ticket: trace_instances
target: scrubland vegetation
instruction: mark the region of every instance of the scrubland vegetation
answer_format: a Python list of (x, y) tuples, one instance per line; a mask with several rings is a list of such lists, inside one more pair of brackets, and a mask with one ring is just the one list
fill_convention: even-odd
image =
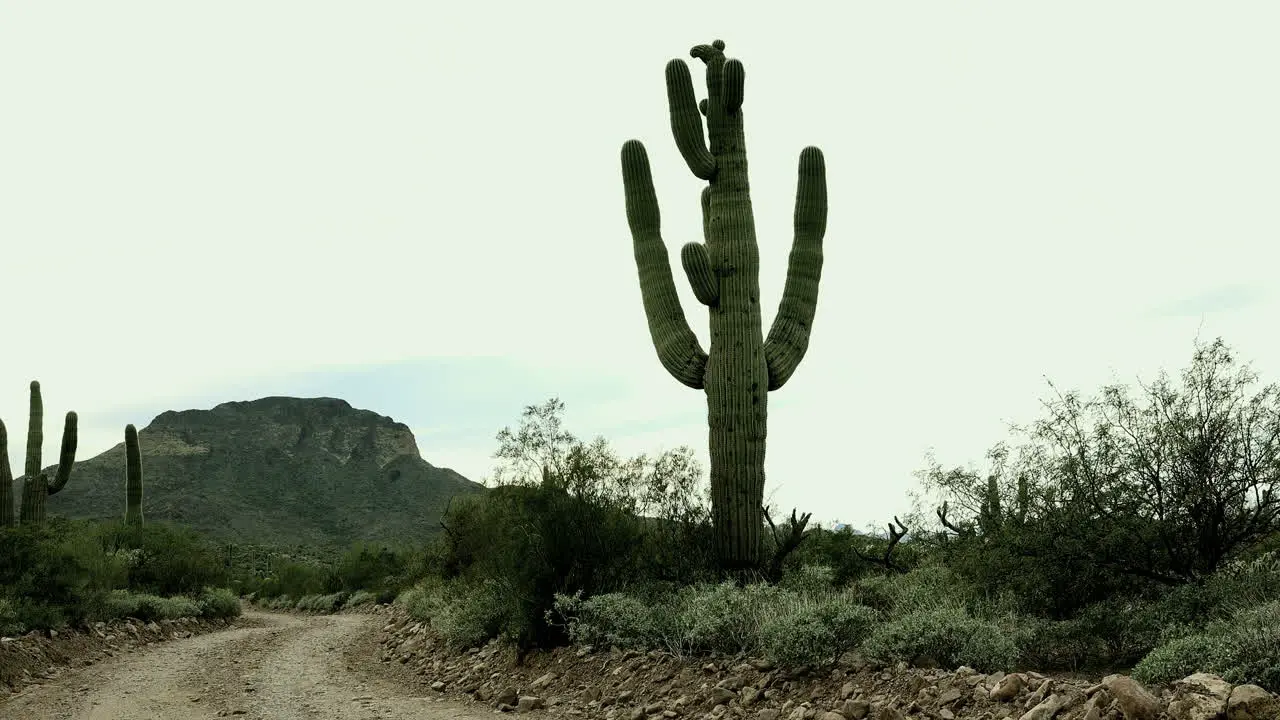
[(1198, 670), (1280, 691), (1280, 516), (1280, 388), (1264, 384), (1220, 342), (1199, 345), (1182, 376), (1156, 378), (1138, 388), (1108, 387), (1091, 397), (1053, 392), (1041, 417), (990, 452), (981, 470), (926, 462), (913, 511), (895, 518), (886, 535), (807, 526), (805, 516), (768, 513), (765, 555), (779, 561), (753, 581), (720, 573), (714, 558), (707, 489), (691, 452), (683, 447), (651, 457), (622, 458), (602, 439), (582, 441), (561, 427), (563, 405), (556, 400), (526, 409), (519, 428), (498, 433), (500, 467), (488, 492), (454, 501), (441, 528), (414, 547), (361, 544), (336, 554), (291, 557), (275, 550), (266, 563), (162, 525), (92, 524), (59, 520), (0, 531), (0, 632), (9, 633), (102, 617), (236, 614), (238, 593), (264, 606), (322, 612), (394, 600), (460, 650), (498, 638), (524, 649), (567, 643), (667, 651), (679, 655), (754, 656), (789, 666), (819, 665), (852, 651), (873, 662), (1002, 669), (1129, 671), (1141, 682), (1164, 683)]

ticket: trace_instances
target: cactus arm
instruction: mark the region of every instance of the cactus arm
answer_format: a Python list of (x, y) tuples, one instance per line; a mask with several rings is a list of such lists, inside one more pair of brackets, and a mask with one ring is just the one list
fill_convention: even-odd
[(745, 70), (743, 64), (735, 59), (728, 59), (723, 66), (723, 104), (727, 112), (734, 113), (741, 109), (744, 98), (744, 82)]
[(706, 248), (703, 244), (692, 242), (684, 245), (681, 254), (682, 264), (697, 299), (704, 305), (713, 308), (718, 305), (719, 297), (718, 280), (712, 270), (710, 259)]
[(4, 423), (0, 420), (0, 527), (12, 527), (15, 521), (14, 514), (13, 479), (8, 454), (8, 445), (7, 430)]
[(636, 139), (624, 143), (621, 154), (628, 223), (631, 230), (644, 307), (652, 340), (662, 365), (678, 382), (695, 389), (703, 389), (705, 372), (708, 357), (690, 328), (676, 292), (666, 248), (660, 233), (660, 212), (653, 186), (649, 162), (643, 144)]
[(30, 384), (29, 420), (24, 473), (29, 482), (40, 474), (43, 439), (43, 406), (40, 386), (39, 382), (33, 380)]
[(77, 423), (78, 419), (75, 411), (66, 413), (59, 463), (53, 482), (48, 485), (48, 494), (52, 495), (62, 490), (68, 482), (71, 470), (74, 464), (78, 440)]
[(812, 322), (815, 314), (822, 263), (822, 241), (825, 234), (827, 215), (827, 199), (824, 157), (817, 147), (807, 147), (800, 154), (798, 187), (794, 218), (794, 237), (782, 301), (765, 343), (765, 351), (769, 372), (769, 390), (776, 390), (783, 386), (799, 365), (807, 349)]
[(683, 60), (673, 59), (666, 65), (666, 82), (672, 131), (678, 148), (693, 174), (700, 179), (709, 180), (714, 177), (716, 169), (716, 159), (707, 147), (699, 108), (695, 101), (694, 91), (688, 66)]

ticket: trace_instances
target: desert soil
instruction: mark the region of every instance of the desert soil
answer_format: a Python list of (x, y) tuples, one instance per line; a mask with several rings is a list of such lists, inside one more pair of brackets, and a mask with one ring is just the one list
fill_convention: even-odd
[(55, 678), (0, 702), (0, 719), (85, 720), (192, 720), (227, 717), (255, 720), (326, 719), (393, 720), (414, 718), (476, 720), (492, 713), (414, 692), (388, 675), (393, 670), (378, 660), (378, 631), (386, 620), (375, 615), (351, 614), (314, 616), (272, 613), (246, 608), (243, 619), (233, 628), (163, 643), (87, 667), (65, 670)]

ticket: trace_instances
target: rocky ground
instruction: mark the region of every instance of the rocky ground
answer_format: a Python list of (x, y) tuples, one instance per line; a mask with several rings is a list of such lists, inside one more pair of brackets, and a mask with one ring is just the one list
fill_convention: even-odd
[(963, 667), (954, 671), (875, 667), (847, 654), (835, 669), (777, 668), (753, 658), (684, 660), (657, 651), (646, 653), (565, 648), (526, 656), (518, 666), (513, 655), (494, 644), (464, 652), (449, 651), (421, 624), (395, 607), (381, 630), (382, 662), (399, 668), (400, 679), (441, 695), (512, 712), (539, 712), (597, 720), (738, 720), (904, 720), (909, 717), (936, 720), (1051, 720), (1279, 720), (1280, 698), (1254, 685), (1234, 686), (1213, 675), (1195, 674), (1168, 687), (1145, 688), (1124, 674), (1093, 678), (1025, 672), (985, 674)]
[(208, 620), (185, 618), (144, 623), (134, 619), (95, 623), (89, 626), (59, 631), (33, 631), (19, 637), (0, 637), (0, 700), (25, 688), (44, 683), (57, 677), (66, 668), (88, 666), (122, 654), (128, 654), (155, 644), (180, 639), (245, 623), (242, 619), (220, 619)]
[(514, 655), (494, 643), (465, 652), (452, 652), (398, 608), (380, 606), (332, 615), (265, 612), (251, 608), (235, 621), (118, 622), (65, 632), (0, 639), (0, 718), (108, 718), (115, 720), (238, 717), (265, 720), (293, 718), (462, 718), (470, 720), (498, 711), (599, 720), (1010, 720), (1280, 720), (1280, 698), (1252, 685), (1234, 686), (1214, 676), (1198, 673), (1168, 687), (1145, 688), (1123, 674), (1096, 678), (1027, 672), (983, 674), (968, 668), (954, 670), (874, 667), (849, 654), (834, 669), (778, 668), (751, 658), (680, 659), (666, 654), (566, 648), (530, 654), (517, 666)]

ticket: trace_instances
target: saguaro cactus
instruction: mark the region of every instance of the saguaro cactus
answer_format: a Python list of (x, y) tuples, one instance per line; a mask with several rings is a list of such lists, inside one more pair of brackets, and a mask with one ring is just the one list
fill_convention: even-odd
[(126, 471), (126, 504), (125, 523), (131, 525), (143, 525), (142, 505), (143, 487), (143, 476), (137, 430), (134, 425), (128, 424), (125, 429)]
[[(722, 40), (695, 47), (689, 53), (705, 63), (708, 98), (697, 104), (687, 64), (678, 58), (666, 64), (666, 82), (671, 125), (677, 146), (694, 175), (708, 183), (701, 196), (704, 244), (693, 242), (684, 245), (680, 258), (697, 299), (710, 310), (710, 354), (703, 350), (689, 326), (677, 296), (660, 227), (660, 215), (645, 147), (638, 139), (625, 142), (621, 155), (627, 214), (650, 333), (660, 361), (671, 375), (688, 387), (705, 390), (707, 396), (713, 515), (720, 564), (731, 571), (757, 568), (761, 565), (765, 446), (767, 431), (767, 392), (781, 388), (797, 368), (806, 351), (816, 307), (827, 213), (824, 157), (816, 146), (801, 151), (794, 220), (794, 238), (782, 301), (767, 339), (762, 332), (759, 290), (759, 260), (749, 188), (743, 124), (744, 67), (737, 59), (726, 59)], [(700, 115), (705, 116), (709, 147), (704, 136)]]
[(0, 420), (0, 527), (12, 527), (16, 521), (13, 512), (13, 479), (8, 454), (8, 444), (7, 431), (4, 424)]
[(66, 413), (59, 463), (52, 483), (41, 470), (41, 462), (43, 439), (43, 405), (38, 381), (32, 381), (30, 387), (30, 410), (23, 489), (20, 517), (22, 524), (36, 524), (44, 521), (47, 497), (61, 491), (68, 481), (73, 464), (77, 445), (77, 416), (74, 411)]

